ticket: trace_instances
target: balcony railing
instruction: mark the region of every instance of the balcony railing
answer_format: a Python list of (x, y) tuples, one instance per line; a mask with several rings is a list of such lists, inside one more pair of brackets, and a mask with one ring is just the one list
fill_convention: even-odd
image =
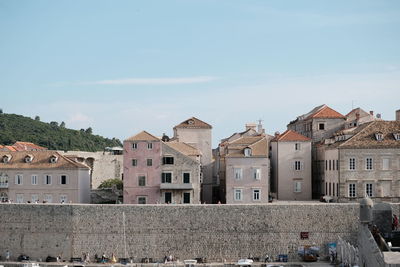
[(0, 182), (0, 188), (8, 188), (9, 187), (9, 183), (7, 182)]
[(163, 190), (193, 190), (193, 184), (191, 183), (183, 183), (179, 184), (171, 183), (161, 183), (160, 185), (160, 189)]

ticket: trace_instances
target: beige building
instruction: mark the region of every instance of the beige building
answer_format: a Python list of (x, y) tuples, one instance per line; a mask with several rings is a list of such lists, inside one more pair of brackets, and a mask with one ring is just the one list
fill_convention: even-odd
[(184, 121), (177, 125), (173, 128), (174, 134), (172, 140), (175, 140), (179, 142), (183, 142), (198, 149), (201, 153), (202, 177), (202, 201), (206, 203), (215, 203), (215, 193), (218, 192), (218, 181), (213, 176), (213, 167), (212, 144), (212, 126), (209, 124), (194, 117), (192, 117)]
[(54, 151), (22, 151), (20, 152), (0, 152), (0, 197), (2, 201), (11, 200), (18, 203), (31, 202), (39, 202), (58, 203), (62, 202), (69, 203), (90, 203), (90, 189), (89, 168), (81, 164), (67, 158)]
[(288, 130), (281, 134), (276, 134), (275, 138), (271, 140), (271, 167), (272, 171), (271, 180), (271, 191), (275, 192), (277, 200), (311, 200), (311, 139), (291, 130)]
[(376, 201), (400, 201), (400, 186), (399, 182), (400, 176), (400, 121), (388, 121), (376, 120), (376, 121), (365, 123), (357, 127), (339, 131), (331, 140), (326, 140), (325, 144), (319, 147), (320, 152), (324, 155), (324, 166), (325, 194), (337, 199), (342, 202), (354, 201), (358, 201), (367, 195)]
[(219, 146), (217, 159), (219, 167), (219, 178), (222, 189), (221, 196), (221, 202), (229, 204), (267, 203), (268, 204), (269, 192), (270, 169), (268, 152), (269, 136), (265, 135), (261, 127), (256, 131), (256, 124), (248, 124), (245, 131), (240, 133), (236, 133), (229, 137), (222, 140)]

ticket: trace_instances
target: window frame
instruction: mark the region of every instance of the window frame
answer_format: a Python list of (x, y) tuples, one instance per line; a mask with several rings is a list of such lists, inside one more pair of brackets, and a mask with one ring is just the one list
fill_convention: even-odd
[(31, 184), (34, 185), (38, 185), (38, 175), (34, 174), (32, 174), (31, 177)]
[[(172, 156), (166, 155), (168, 156), (163, 156), (163, 160), (162, 161), (163, 165), (174, 165), (174, 156)], [(171, 164), (171, 160), (172, 158), (172, 162)]]
[[(161, 183), (164, 184), (168, 184), (172, 183), (173, 177), (173, 172), (171, 171), (163, 171), (161, 174)], [(170, 175), (169, 179), (170, 177), (170, 181), (168, 183), (166, 175), (168, 174)]]
[(296, 180), (292, 181), (294, 182), (293, 187), (294, 185), (293, 192), (296, 193), (301, 193), (302, 191), (302, 181)]
[[(191, 172), (185, 171), (183, 172), (182, 173), (182, 183), (186, 184), (190, 184), (191, 182)], [(188, 177), (189, 179), (186, 183), (185, 180), (185, 174), (187, 174), (190, 176)]]
[(349, 159), (349, 170), (353, 171), (356, 170), (356, 158), (352, 157), (350, 158)]
[(136, 158), (132, 158), (134, 159), (131, 159), (131, 166), (133, 167), (137, 167), (138, 163), (138, 160)]
[(139, 143), (135, 142), (133, 143), (132, 144), (132, 150), (137, 150), (138, 148), (138, 144)]
[(152, 142), (148, 142), (147, 144), (147, 148), (148, 150), (152, 150), (153, 148), (153, 143)]
[(348, 197), (351, 198), (356, 198), (357, 196), (357, 190), (356, 183), (349, 183), (348, 186)]
[[(68, 185), (69, 183), (68, 179), (68, 175), (64, 174), (61, 174), (60, 177), (60, 185)], [(65, 177), (65, 183), (61, 183), (63, 182), (63, 177)]]
[(369, 197), (374, 197), (374, 188), (373, 183), (365, 183), (365, 194)]
[(44, 177), (44, 181), (43, 184), (46, 185), (52, 185), (52, 175), (48, 174), (44, 174), (43, 179)]
[(370, 170), (374, 170), (373, 165), (373, 158), (371, 157), (367, 157), (365, 160), (365, 170), (372, 171)]
[(254, 177), (251, 177), (255, 180), (259, 180), (257, 181), (261, 180), (261, 168), (257, 167), (253, 167), (252, 170), (252, 176)]
[(16, 174), (15, 177), (15, 184), (18, 185), (23, 185), (23, 174)]
[(295, 151), (300, 151), (301, 149), (301, 143), (297, 142), (295, 144)]
[[(137, 196), (137, 204), (142, 205), (148, 204), (147, 203), (147, 196)], [(143, 200), (144, 198), (144, 203), (140, 203), (142, 198)]]
[[(147, 184), (147, 180), (146, 175), (142, 174), (140, 174), (137, 176), (138, 186), (139, 187), (145, 187)], [(144, 180), (144, 185), (143, 183)]]
[(259, 188), (253, 188), (252, 191), (252, 197), (253, 201), (261, 201), (261, 189)]
[[(191, 193), (189, 192), (183, 192), (182, 195), (182, 203), (185, 204), (191, 204)], [(187, 202), (185, 202), (185, 196), (186, 196), (189, 195), (189, 201)]]
[[(234, 194), (234, 201), (243, 201), (243, 189), (241, 188), (234, 188), (233, 192)], [(239, 198), (236, 197), (240, 196), (239, 197)]]
[(242, 180), (243, 178), (243, 170), (242, 168), (234, 167), (233, 170), (233, 172), (235, 180)]
[(151, 167), (149, 166), (153, 166), (152, 158), (147, 158), (146, 161), (146, 166)]

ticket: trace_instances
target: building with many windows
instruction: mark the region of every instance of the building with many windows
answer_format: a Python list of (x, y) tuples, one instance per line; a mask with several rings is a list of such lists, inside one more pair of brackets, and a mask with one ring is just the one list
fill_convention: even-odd
[(124, 203), (133, 204), (157, 204), (155, 203), (197, 204), (200, 202), (201, 168), (201, 152), (196, 148), (183, 142), (171, 141), (164, 139), (164, 141), (152, 135), (145, 131), (143, 131), (124, 141)]
[(59, 203), (90, 203), (90, 187), (89, 168), (84, 165), (67, 158), (54, 151), (43, 150), (45, 151), (4, 151), (0, 153), (0, 195), (1, 201), (6, 201), (10, 200), (17, 203), (36, 202)]
[(229, 204), (267, 203), (269, 199), (269, 179), (270, 171), (268, 151), (269, 137), (264, 132), (261, 125), (257, 131), (255, 124), (248, 124), (244, 132), (234, 134), (230, 137), (223, 140), (219, 146), (219, 153), (218, 157), (219, 167), (219, 177), (221, 181), (222, 193), (221, 202)]
[(288, 130), (281, 134), (277, 133), (274, 139), (272, 139), (270, 144), (271, 152), (271, 192), (275, 192), (275, 197), (280, 200), (311, 200), (311, 139), (296, 132), (291, 130)]
[(326, 140), (324, 144), (319, 147), (320, 154), (324, 156), (324, 181), (325, 194), (334, 198), (341, 202), (354, 201), (358, 201), (367, 195), (376, 201), (400, 201), (400, 121), (387, 121), (378, 120), (366, 123), (356, 127), (347, 129), (337, 132), (333, 138)]

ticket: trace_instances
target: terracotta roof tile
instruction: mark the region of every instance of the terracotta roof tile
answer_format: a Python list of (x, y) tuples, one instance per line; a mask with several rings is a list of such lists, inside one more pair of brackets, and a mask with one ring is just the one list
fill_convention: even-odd
[(273, 139), (272, 141), (284, 142), (297, 141), (311, 141), (311, 139), (292, 130), (286, 130), (286, 131)]
[[(0, 170), (3, 169), (68, 169), (83, 168), (88, 169), (88, 167), (84, 165), (67, 158), (55, 151), (46, 150), (44, 151), (28, 151), (30, 152), (22, 151), (7, 151), (0, 152)], [(25, 162), (25, 157), (29, 155), (33, 156), (32, 162), (28, 163)], [(9, 163), (4, 163), (2, 159), (6, 156), (11, 156)], [(57, 161), (55, 163), (51, 163), (49, 159), (53, 156), (57, 157)]]
[(201, 152), (196, 148), (190, 145), (183, 142), (179, 142), (174, 141), (170, 142), (165, 142), (163, 143), (185, 155), (190, 156), (194, 156), (201, 155)]
[[(393, 135), (400, 133), (400, 121), (373, 121), (360, 126), (360, 131), (352, 137), (339, 146), (342, 148), (400, 148), (400, 140), (396, 140)], [(377, 133), (382, 133), (383, 137), (383, 140), (377, 141), (375, 135)]]
[(43, 147), (40, 146), (30, 142), (26, 142), (18, 141), (14, 143), (13, 146), (16, 150), (17, 151), (22, 151), (39, 150), (47, 150), (47, 148)]
[(322, 108), (313, 113), (309, 115), (306, 119), (315, 118), (341, 118), (345, 119), (346, 117), (341, 114), (340, 113), (325, 105)]
[(175, 126), (174, 128), (200, 128), (211, 129), (212, 127), (211, 125), (194, 117), (192, 117), (188, 119)]
[(145, 131), (143, 131), (139, 133), (133, 136), (132, 136), (125, 140), (126, 141), (160, 141), (160, 139), (156, 137)]

